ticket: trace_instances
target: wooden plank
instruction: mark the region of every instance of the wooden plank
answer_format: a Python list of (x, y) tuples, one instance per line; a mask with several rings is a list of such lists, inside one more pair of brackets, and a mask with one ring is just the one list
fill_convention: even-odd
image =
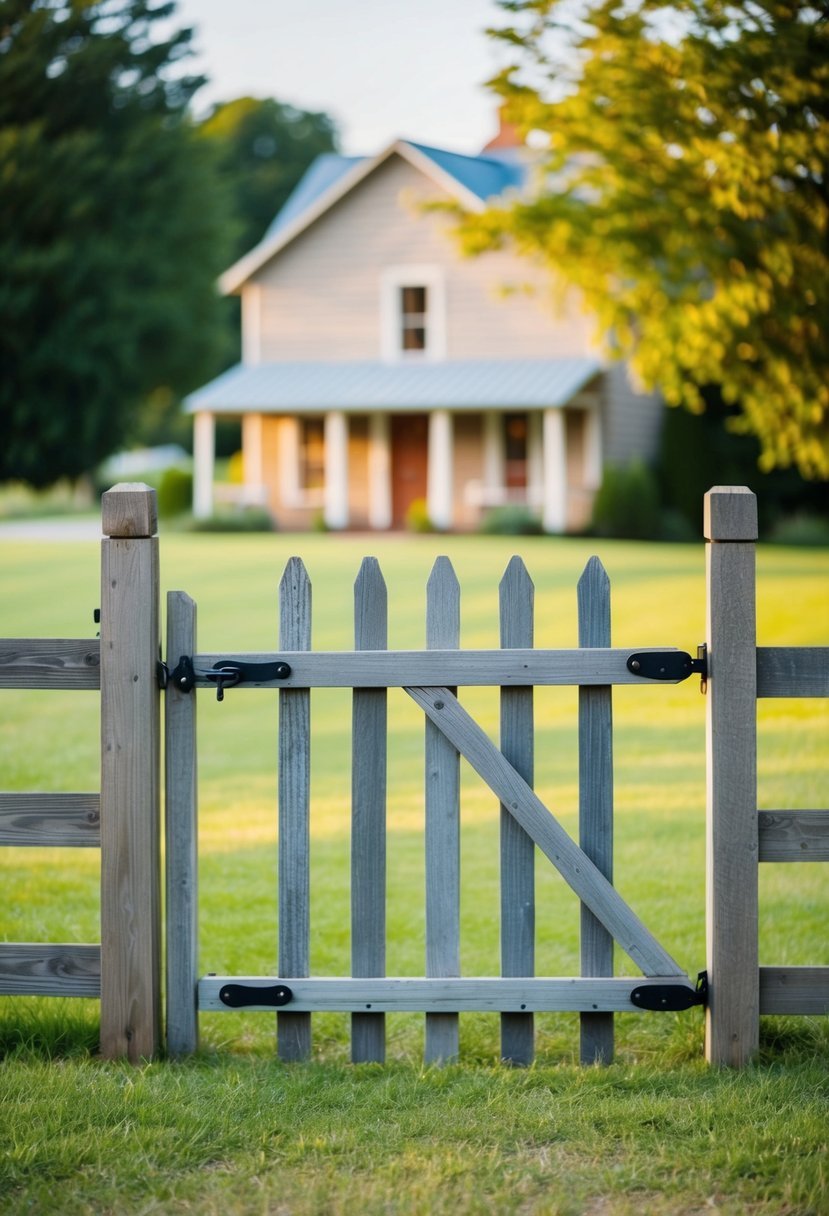
[[(426, 972), (429, 977), (457, 977), (460, 973), (460, 780), (459, 757), (455, 748), (431, 722), (427, 721), (425, 739), (426, 960)], [(429, 649), (456, 648), (459, 643), (460, 615), (460, 590), (457, 578), (448, 557), (437, 557), (427, 584), (426, 644)], [(426, 1063), (446, 1064), (457, 1060), (459, 1045), (459, 1022), (456, 1012), (426, 1013), (424, 1059)]]
[(408, 688), (407, 692), (441, 730), (508, 808), (565, 879), (570, 887), (591, 909), (633, 961), (648, 975), (682, 975), (683, 971), (646, 928), (608, 881), (569, 836), (534, 792), (506, 761), (501, 753), (446, 688)]
[[(351, 886), (352, 973), (356, 977), (384, 976), (385, 971), (386, 906), (387, 693), (386, 689), (354, 690), (352, 709), (352, 825)], [(387, 590), (377, 559), (367, 557), (362, 563), (354, 588), (356, 649), (383, 650), (387, 645)], [(385, 1058), (385, 1022), (383, 1013), (354, 1012), (351, 1021), (352, 1062), (383, 1062)]]
[[(306, 1011), (352, 1012), (369, 1009), (378, 1012), (418, 1012), (433, 1009), (448, 1011), (441, 1016), (450, 1016), (456, 1012), (580, 1012), (584, 1011), (641, 1012), (629, 999), (634, 988), (669, 982), (693, 992), (694, 986), (686, 975), (668, 977), (540, 978), (467, 977), (461, 978), (424, 978), (402, 977), (367, 979), (328, 977), (288, 977), (279, 981), (290, 987), (293, 995), (291, 1006)], [(226, 983), (268, 987), (276, 982), (273, 976), (210, 976), (201, 979), (199, 985), (199, 1008), (206, 1012), (229, 1011), (219, 998), (219, 992)], [(256, 1010), (272, 1010), (272, 1006), (251, 1006)]]
[(0, 994), (7, 995), (78, 997), (98, 998), (100, 994), (101, 949), (98, 945), (21, 943), (0, 943)]
[(447, 647), (441, 651), (325, 652), (298, 653), (286, 647), (283, 651), (248, 653), (213, 652), (196, 655), (197, 687), (215, 687), (215, 683), (197, 674), (220, 665), (224, 659), (264, 664), (282, 660), (291, 665), (291, 674), (286, 680), (248, 681), (238, 686), (240, 691), (259, 687), (280, 688), (363, 688), (423, 686), (548, 686), (625, 684), (646, 686), (679, 682), (647, 679), (626, 670), (628, 656), (650, 650), (675, 651), (675, 647), (658, 647), (539, 650), (526, 649), (498, 650), (459, 650)]
[(786, 1014), (815, 1016), (829, 1014), (829, 966), (771, 967), (759, 968), (759, 1001), (761, 1014)]
[(96, 639), (11, 639), (0, 639), (0, 689), (98, 689), (100, 685), (100, 640)]
[(98, 847), (100, 843), (100, 796), (96, 793), (50, 793), (22, 792), (18, 793), (0, 793), (0, 846), (69, 847)]
[(829, 647), (757, 647), (757, 698), (817, 698), (829, 697)]
[[(502, 804), (500, 808), (501, 912), (501, 975), (510, 977), (534, 975), (535, 962), (535, 888), (534, 877), (535, 853), (533, 841)], [(533, 783), (534, 769), (533, 691), (531, 687), (504, 687), (500, 696), (500, 740), (502, 754), (529, 785)], [(499, 587), (500, 643), (503, 648), (532, 647), (534, 636), (534, 586), (522, 560), (516, 556), (510, 560)], [(501, 1059), (517, 1066), (530, 1066), (534, 1056), (534, 1021), (532, 1013), (506, 1012), (501, 1015)]]
[[(278, 788), (279, 849), (278, 860), (278, 961), (280, 974), (308, 975), (310, 946), (310, 692), (300, 688), (279, 691)], [(279, 645), (286, 650), (305, 650), (311, 646), (311, 586), (304, 563), (294, 556), (288, 561), (279, 586)], [(311, 1049), (311, 1014), (287, 1012), (277, 1016), (277, 1039), (280, 1058), (287, 1061), (308, 1059)]]
[[(579, 844), (607, 880), (613, 882), (613, 810), (612, 691), (610, 687), (579, 687)], [(583, 647), (609, 647), (611, 638), (610, 581), (598, 557), (591, 557), (577, 585), (579, 644)], [(586, 977), (612, 976), (614, 968), (613, 937), (583, 903), (580, 909), (580, 931), (581, 974)], [(580, 1022), (580, 1060), (584, 1064), (611, 1063), (614, 1052), (614, 1025), (612, 1013), (581, 1013)]]
[(707, 547), (707, 635), (709, 674), (706, 707), (707, 762), (707, 967), (712, 994), (706, 1012), (706, 1058), (716, 1065), (743, 1066), (757, 1053), (759, 1042), (758, 965), (758, 822), (757, 811), (755, 563), (756, 501), (742, 489), (719, 488), (705, 497), (710, 543)]
[(155, 492), (142, 483), (126, 483), (118, 483), (102, 495), (102, 531), (105, 536), (125, 538), (144, 538), (153, 536), (157, 532), (158, 520), (157, 505)]
[(760, 812), (758, 817), (759, 839), (759, 861), (764, 862), (829, 862), (829, 810), (769, 810)]
[[(135, 1064), (154, 1055), (159, 1047), (161, 1030), (160, 827), (160, 698), (156, 672), (159, 653), (159, 579), (157, 538), (113, 537), (102, 541), (101, 638), (101, 851), (101, 1054), (106, 1058), (126, 1057)], [(154, 491), (139, 486), (132, 491), (136, 523), (123, 522), (124, 531), (132, 534), (153, 509)], [(119, 519), (126, 508), (123, 496), (119, 501)]]
[[(197, 700), (195, 692), (183, 693), (170, 681), (165, 696), (166, 953), (167, 1004), (166, 1019), (167, 1049), (169, 1056), (177, 1057), (196, 1051), (198, 1046), (197, 990), (198, 968), (197, 744), (196, 740)], [(170, 591), (167, 596), (167, 654), (174, 664), (179, 656), (193, 654), (196, 642), (196, 604), (183, 591)]]

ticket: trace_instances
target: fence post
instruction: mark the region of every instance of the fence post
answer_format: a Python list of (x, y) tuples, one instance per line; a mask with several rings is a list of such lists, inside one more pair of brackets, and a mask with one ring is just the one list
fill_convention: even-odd
[(156, 493), (144, 484), (119, 484), (102, 496), (101, 663), (101, 1054), (106, 1058), (128, 1057), (132, 1063), (155, 1055), (160, 1041), (160, 949), (159, 732), (160, 702), (156, 667), (159, 656), (159, 589)]
[(707, 541), (707, 635), (709, 674), (707, 705), (707, 963), (710, 987), (706, 1021), (706, 1059), (712, 1064), (742, 1067), (757, 1052), (759, 1040), (758, 891), (758, 827), (756, 779), (756, 666), (755, 543), (758, 535), (756, 498), (746, 487), (714, 487), (705, 496), (704, 528)]

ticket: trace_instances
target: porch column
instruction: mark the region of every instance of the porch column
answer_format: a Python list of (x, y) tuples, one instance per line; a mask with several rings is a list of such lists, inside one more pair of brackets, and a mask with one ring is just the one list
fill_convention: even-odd
[(502, 413), (498, 411), (486, 411), (483, 416), (483, 506), (488, 507), (498, 505), (502, 500), (504, 489), (504, 443), (503, 438)]
[(213, 414), (202, 412), (194, 416), (194, 460), (193, 511), (194, 517), (200, 519), (209, 518), (213, 513), (213, 492), (215, 453), (215, 420)]
[(324, 462), (325, 479), (324, 498), (324, 519), (327, 527), (334, 530), (345, 528), (348, 523), (348, 422), (345, 413), (341, 411), (333, 411), (325, 415), (324, 426), (324, 445), (325, 449)]
[(427, 512), (434, 527), (439, 530), (449, 530), (453, 521), (453, 444), (452, 419), (448, 410), (433, 410), (429, 415), (427, 479)]
[(247, 414), (242, 419), (242, 448), (244, 499), (247, 504), (260, 504), (263, 500), (263, 479), (262, 414)]
[(545, 531), (553, 533), (564, 533), (566, 524), (567, 474), (565, 421), (563, 409), (546, 409), (543, 414), (543, 499), (542, 520)]
[(384, 530), (390, 528), (392, 521), (391, 465), (390, 429), (389, 416), (385, 413), (374, 413), (369, 416), (369, 438), (368, 461), (369, 497), (368, 512), (369, 524), (372, 529)]
[(584, 420), (585, 426), (584, 437), (585, 449), (584, 482), (587, 489), (593, 491), (598, 490), (602, 482), (603, 466), (603, 460), (600, 412), (598, 408), (594, 408), (586, 410)]
[(544, 497), (544, 475), (542, 415), (536, 411), (530, 411), (528, 415), (527, 460), (527, 504), (534, 512), (539, 512), (542, 506)]

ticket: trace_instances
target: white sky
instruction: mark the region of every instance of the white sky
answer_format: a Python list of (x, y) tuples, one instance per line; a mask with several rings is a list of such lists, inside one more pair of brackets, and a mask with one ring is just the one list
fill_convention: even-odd
[(346, 154), (373, 153), (398, 136), (463, 152), (476, 153), (495, 132), (497, 100), (482, 84), (500, 67), (505, 51), (483, 34), (486, 26), (506, 23), (494, 0), (178, 0), (176, 24), (195, 26), (194, 44), (199, 54), (188, 66), (209, 76), (210, 82), (194, 99), (195, 110), (201, 114), (214, 102), (244, 95), (271, 96), (304, 109), (326, 111), (337, 121)]

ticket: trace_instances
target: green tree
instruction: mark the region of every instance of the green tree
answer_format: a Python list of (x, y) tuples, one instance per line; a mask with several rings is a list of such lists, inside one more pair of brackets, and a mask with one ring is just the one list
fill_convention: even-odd
[(200, 125), (200, 131), (217, 148), (219, 168), (232, 195), (237, 228), (234, 253), (239, 257), (256, 244), (311, 162), (320, 154), (337, 150), (338, 137), (334, 122), (327, 114), (300, 110), (271, 98), (261, 99), (244, 97), (216, 105)]
[(577, 285), (614, 352), (629, 359), (647, 387), (659, 387), (668, 402), (702, 410), (704, 387), (714, 384), (737, 410), (732, 426), (759, 437), (761, 468), (796, 466), (805, 477), (829, 477), (829, 189), (826, 172), (829, 155), (829, 30), (825, 0), (573, 0), (499, 0), (512, 24), (491, 33), (509, 47), (512, 62), (492, 84), (505, 100), (507, 115), (538, 149), (540, 188), (531, 198), (465, 218), (461, 233), (467, 250), (478, 251), (508, 240), (525, 252), (541, 257), (563, 281)]
[(182, 62), (189, 50), (190, 30), (167, 33), (175, 5), (144, 0), (0, 0), (0, 416), (4, 443), (0, 449), (0, 480), (24, 479), (39, 487), (89, 470), (134, 434), (143, 402), (176, 398), (214, 373), (224, 335), (214, 281), (227, 259), (225, 210), (209, 147), (194, 132), (186, 107), (201, 78), (185, 75)]

